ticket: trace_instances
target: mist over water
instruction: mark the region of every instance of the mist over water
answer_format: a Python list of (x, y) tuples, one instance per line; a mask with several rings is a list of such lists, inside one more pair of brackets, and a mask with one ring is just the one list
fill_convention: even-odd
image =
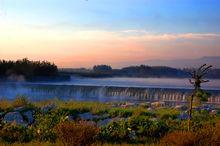
[[(23, 95), (27, 97), (32, 101), (36, 101), (55, 98), (59, 98), (63, 100), (93, 101), (107, 102), (130, 101), (139, 101), (141, 100), (146, 101), (146, 97), (152, 100), (156, 100), (164, 95), (169, 96), (182, 96), (191, 93), (192, 86), (189, 84), (188, 79), (161, 78), (86, 78), (72, 77), (71, 81), (65, 82), (0, 82), (0, 98), (5, 98), (12, 99), (19, 95)], [(220, 80), (210, 80), (210, 82), (203, 85), (202, 88), (209, 90), (216, 96), (220, 96)]]
[[(192, 85), (189, 82), (187, 78), (180, 79), (176, 78), (120, 78), (122, 77), (114, 78), (80, 78), (72, 77), (71, 82), (65, 82), (64, 84), (71, 85), (81, 85), (108, 86), (130, 87), (137, 87), (156, 88), (173, 88), (188, 89), (192, 89)], [(210, 82), (204, 83), (202, 86), (202, 88), (207, 89), (220, 90), (220, 79), (211, 79)], [(57, 83), (59, 84), (63, 84), (64, 83)]]

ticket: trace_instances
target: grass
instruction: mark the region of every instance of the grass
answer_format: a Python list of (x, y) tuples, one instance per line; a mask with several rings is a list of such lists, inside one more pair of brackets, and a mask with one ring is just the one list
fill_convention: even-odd
[[(34, 142), (24, 143), (26, 144), (22, 143), (18, 143), (10, 144), (10, 146), (65, 146), (67, 145), (61, 142), (56, 142), (54, 143), (48, 142), (32, 141)], [(102, 146), (100, 145), (105, 146), (134, 146), (134, 144), (129, 144), (125, 143), (119, 144), (115, 144), (103, 143), (105, 144), (99, 143), (93, 143), (95, 144), (91, 144), (91, 146)], [(135, 146), (158, 146), (158, 144), (150, 144), (152, 145), (144, 144), (135, 144)], [(1, 143), (0, 142), (0, 146), (8, 146), (7, 144)]]
[(111, 108), (111, 104), (108, 104), (96, 102), (87, 102), (71, 101), (67, 101), (69, 102), (62, 101), (58, 99), (54, 99), (56, 100), (49, 100), (37, 102), (33, 102), (33, 105), (39, 108), (49, 105), (53, 104), (56, 105), (57, 108), (60, 109), (75, 110), (80, 112), (81, 113), (86, 112), (90, 112), (94, 114), (100, 114), (105, 112)]
[(12, 105), (14, 108), (19, 107), (24, 107), (28, 105), (29, 103), (29, 102), (25, 96), (18, 96), (13, 100)]
[(1, 111), (5, 111), (13, 107), (11, 102), (8, 100), (3, 98), (3, 99), (0, 100), (0, 111), (3, 110)]
[[(102, 131), (103, 139), (98, 139), (92, 145), (125, 145), (134, 145), (132, 144), (128, 144), (130, 135), (135, 131), (137, 138), (134, 142), (137, 145), (148, 145), (146, 139), (150, 137), (153, 138), (158, 138), (152, 142), (152, 146), (160, 145), (160, 137), (165, 143), (171, 139), (175, 144), (175, 136), (181, 137), (181, 135), (188, 137), (191, 133), (184, 132), (188, 120), (182, 121), (177, 118), (181, 111), (173, 108), (158, 108), (148, 112), (147, 108), (141, 105), (137, 106), (121, 107), (119, 103), (105, 103), (93, 102), (63, 101), (56, 99), (37, 102), (30, 102), (24, 97), (18, 97), (12, 101), (5, 99), (0, 99), (0, 112), (2, 111), (6, 113), (18, 107), (23, 107), (27, 108), (31, 107), (36, 110), (35, 115), (35, 123), (27, 128), (12, 127), (0, 121), (0, 131), (5, 132), (1, 135), (9, 135), (9, 137), (14, 138), (16, 142), (9, 144), (13, 146), (28, 145), (35, 146), (41, 145), (49, 146), (64, 145), (63, 142), (60, 142), (57, 136), (55, 127), (66, 122), (69, 115), (77, 117), (74, 121), (76, 125), (80, 123), (79, 115), (80, 113), (89, 112), (101, 116), (107, 114), (107, 118), (112, 118), (116, 117), (124, 120), (112, 122), (100, 128), (100, 134)], [(206, 140), (218, 140), (220, 134), (214, 127), (219, 127), (220, 119), (219, 115), (212, 116), (206, 111), (201, 112), (194, 112), (192, 122), (193, 134), (197, 134), (196, 138), (206, 139), (198, 136), (198, 134), (211, 138)], [(65, 135), (68, 138), (72, 136), (71, 132), (66, 135), (66, 131), (71, 130), (79, 131), (81, 126), (77, 129), (74, 124), (66, 125), (66, 130), (62, 131), (61, 136)], [(40, 110), (43, 106), (44, 107), (50, 105), (54, 105), (55, 109), (45, 113)], [(23, 139), (27, 134), (30, 135), (30, 139), (24, 142), (16, 139)], [(114, 141), (110, 138), (110, 142), (106, 139), (110, 137), (115, 137), (116, 141)], [(0, 136), (0, 145), (6, 145), (6, 143), (1, 142), (2, 137)], [(98, 121), (93, 120), (92, 122), (96, 124)], [(85, 127), (84, 129), (86, 132), (89, 128)], [(195, 139), (189, 139), (186, 143)], [(157, 135), (163, 133), (159, 138)], [(17, 135), (13, 134), (16, 130)], [(117, 139), (119, 142), (115, 144), (110, 143), (116, 143)], [(119, 141), (117, 137), (121, 137)], [(40, 128), (41, 134), (38, 131)], [(148, 137), (145, 135), (151, 135)], [(63, 129), (61, 125), (61, 129)], [(177, 142), (178, 144), (178, 137)]]
[(0, 112), (1, 110), (4, 111), (9, 111), (15, 109), (13, 108), (22, 107), (28, 107), (32, 106), (31, 103), (30, 104), (26, 97), (22, 96), (18, 96), (12, 101), (11, 101), (5, 98), (0, 99)]
[(156, 114), (158, 118), (162, 119), (173, 118), (173, 119), (177, 117), (180, 113), (181, 112), (176, 109), (172, 108), (160, 108), (155, 110), (155, 114)]

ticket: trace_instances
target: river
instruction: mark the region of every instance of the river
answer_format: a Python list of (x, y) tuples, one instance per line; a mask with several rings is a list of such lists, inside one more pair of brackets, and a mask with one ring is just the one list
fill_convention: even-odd
[[(165, 100), (176, 100), (177, 98), (183, 100), (191, 93), (192, 86), (187, 79), (165, 78), (81, 78), (72, 76), (70, 81), (62, 82), (0, 82), (0, 97), (12, 99), (18, 95), (22, 95), (26, 96), (31, 100), (43, 100), (58, 97), (62, 99), (70, 99), (84, 101), (99, 101), (103, 102), (116, 101), (141, 100), (147, 101), (151, 100), (154, 101), (159, 100), (162, 98)], [(208, 90), (215, 96), (220, 96), (220, 79), (211, 79), (210, 82), (203, 84), (202, 88)]]

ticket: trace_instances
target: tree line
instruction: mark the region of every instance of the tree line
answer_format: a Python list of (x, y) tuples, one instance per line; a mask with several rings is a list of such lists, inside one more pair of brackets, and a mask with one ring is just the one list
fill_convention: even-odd
[(188, 75), (187, 72), (186, 72), (182, 70), (169, 67), (161, 66), (153, 66), (155, 67), (144, 65), (136, 66), (132, 66), (126, 67), (119, 69), (112, 69), (112, 67), (108, 65), (97, 65), (93, 67), (93, 72), (96, 73), (114, 76), (137, 77), (185, 77)]
[[(130, 66), (119, 69), (114, 69), (109, 65), (96, 65), (91, 69), (87, 69), (83, 68), (79, 69), (63, 69), (60, 71), (64, 73), (78, 75), (84, 77), (164, 77), (183, 78), (189, 78), (190, 76), (190, 74), (188, 74), (197, 68), (187, 68), (181, 69), (164, 66), (152, 66), (144, 65), (134, 66)], [(220, 69), (213, 68), (209, 73), (205, 75), (205, 78), (212, 78), (219, 79), (220, 77)]]
[(21, 75), (25, 77), (27, 79), (29, 79), (36, 76), (42, 76), (46, 77), (53, 76), (57, 76), (58, 74), (58, 69), (56, 65), (47, 61), (31, 61), (26, 58), (20, 60), (14, 61), (9, 60), (9, 61), (4, 60), (0, 60), (0, 76), (4, 78), (4, 77), (8, 77), (12, 75)]

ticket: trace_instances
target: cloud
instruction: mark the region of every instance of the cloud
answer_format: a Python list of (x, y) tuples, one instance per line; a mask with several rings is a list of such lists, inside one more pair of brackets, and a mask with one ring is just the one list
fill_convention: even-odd
[(60, 66), (71, 67), (91, 66), (95, 64), (104, 64), (102, 63), (110, 64), (117, 67), (120, 62), (133, 62), (142, 61), (148, 59), (166, 59), (187, 58), (191, 58), (211, 55), (220, 55), (219, 46), (220, 48), (220, 34), (208, 33), (201, 33), (163, 34), (158, 34), (147, 32), (143, 30), (121, 30), (117, 31), (99, 30), (91, 30), (80, 28), (74, 29), (62, 27), (55, 27), (50, 29), (29, 27), (17, 25), (12, 26), (10, 25), (2, 24), (0, 28), (0, 58), (19, 59), (17, 58), (27, 57), (31, 59), (44, 59), (53, 61)]
[(220, 39), (220, 34), (210, 33), (189, 33), (173, 34), (169, 33), (161, 34), (156, 34), (144, 31), (145, 30), (131, 30), (113, 31), (109, 31), (91, 30), (80, 30), (73, 34), (73, 36), (82, 39), (101, 39), (99, 40), (108, 39), (127, 40), (154, 41), (166, 41), (185, 40), (211, 40)]
[(128, 30), (119, 32), (122, 36), (127, 36), (128, 38), (135, 39), (140, 39), (148, 41), (155, 41), (153, 40), (160, 41), (171, 41), (181, 39), (190, 39), (194, 40), (211, 39), (218, 39), (220, 38), (220, 34), (210, 33), (191, 33), (173, 34), (166, 33), (164, 34), (153, 34), (145, 31), (137, 30)]

